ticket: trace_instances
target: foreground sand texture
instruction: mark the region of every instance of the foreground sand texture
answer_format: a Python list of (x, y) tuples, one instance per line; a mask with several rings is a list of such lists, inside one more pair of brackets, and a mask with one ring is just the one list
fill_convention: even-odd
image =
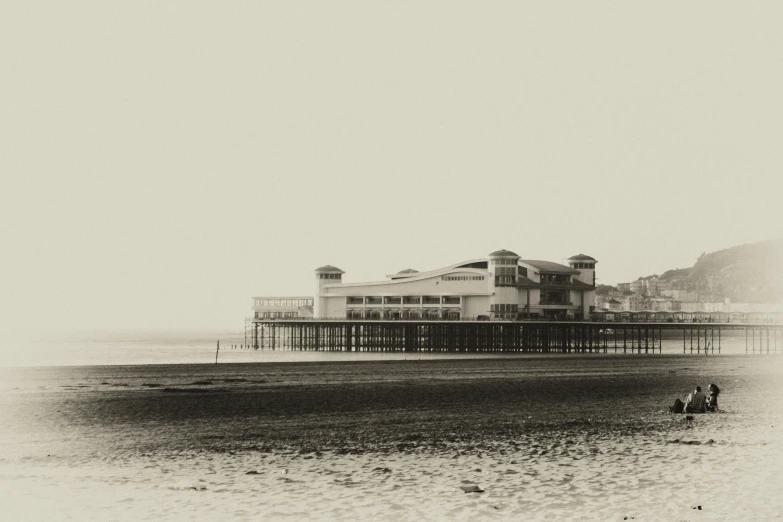
[[(5, 493), (4, 518), (64, 520), (309, 520), (780, 520), (783, 515), (782, 358), (773, 356), (661, 356), (564, 356), (497, 359), (202, 365), (116, 366), (1, 369), (0, 487)], [(696, 416), (692, 424), (667, 412), (668, 405), (695, 385), (711, 382), (721, 385), (721, 414)]]

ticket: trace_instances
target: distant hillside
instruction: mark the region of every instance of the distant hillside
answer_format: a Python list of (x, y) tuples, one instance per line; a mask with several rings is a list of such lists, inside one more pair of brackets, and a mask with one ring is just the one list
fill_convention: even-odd
[(765, 303), (778, 303), (783, 301), (783, 238), (762, 242), (742, 245), (707, 254), (702, 254), (692, 268), (668, 270), (661, 275), (661, 279), (670, 281), (672, 288), (695, 291), (705, 300), (714, 301), (730, 298), (732, 302)]

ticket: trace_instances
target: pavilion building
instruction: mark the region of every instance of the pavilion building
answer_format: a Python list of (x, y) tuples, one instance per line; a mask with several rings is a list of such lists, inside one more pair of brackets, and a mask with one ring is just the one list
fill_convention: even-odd
[(483, 258), (472, 259), (441, 268), (424, 272), (406, 268), (382, 281), (357, 283), (343, 283), (344, 271), (328, 265), (316, 269), (316, 293), (314, 301), (314, 317), (324, 319), (379, 320), (478, 320), (485, 319), (502, 320), (539, 319), (571, 320), (588, 318), (595, 308), (595, 258), (581, 254), (568, 258), (568, 266), (550, 261), (524, 260), (509, 250), (499, 250)]

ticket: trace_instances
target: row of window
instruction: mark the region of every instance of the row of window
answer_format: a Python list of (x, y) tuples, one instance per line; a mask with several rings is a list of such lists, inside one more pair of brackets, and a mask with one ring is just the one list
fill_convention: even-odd
[(360, 320), (414, 320), (419, 319), (442, 320), (459, 320), (461, 315), (459, 311), (422, 310), (424, 311), (415, 310), (397, 311), (387, 310), (383, 311), (377, 310), (349, 310), (347, 313), (347, 319)]
[(319, 279), (323, 279), (340, 280), (342, 274), (336, 273), (322, 273), (317, 275)]
[(492, 260), (494, 265), (515, 265), (517, 264), (517, 260), (513, 258), (497, 258)]
[(516, 313), (518, 310), (518, 304), (493, 304), (490, 308), (492, 313)]
[(444, 281), (457, 281), (478, 280), (482, 281), (486, 278), (483, 276), (443, 276), (442, 279)]
[(349, 296), (346, 301), (348, 305), (360, 305), (365, 304), (369, 305), (392, 304), (390, 305), (409, 304), (416, 305), (421, 303), (426, 304), (460, 304), (461, 300), (459, 296), (391, 296)]
[(254, 299), (255, 307), (292, 307), (313, 306), (313, 299)]
[(565, 305), (570, 304), (567, 299), (568, 292), (565, 290), (559, 290), (548, 289), (542, 288), (540, 294), (540, 304), (545, 305)]
[(495, 276), (495, 286), (515, 286), (517, 281), (516, 280), (516, 276), (512, 275), (512, 276), (505, 275), (507, 276)]
[(594, 269), (595, 265), (595, 263), (574, 263), (573, 266), (576, 269)]
[(285, 318), (294, 318), (299, 316), (296, 312), (255, 312), (255, 319), (262, 319)]
[(515, 275), (517, 274), (517, 270), (513, 267), (499, 267), (495, 269), (495, 275), (499, 276), (506, 275)]
[(565, 285), (570, 283), (570, 276), (565, 274), (542, 274), (540, 277), (540, 282), (543, 284), (563, 284)]

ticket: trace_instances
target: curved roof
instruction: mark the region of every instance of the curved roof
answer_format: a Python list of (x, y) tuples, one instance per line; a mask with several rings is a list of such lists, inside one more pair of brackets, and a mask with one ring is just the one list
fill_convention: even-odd
[(578, 254), (567, 259), (570, 261), (591, 261), (596, 262), (598, 261), (591, 257), (584, 254)]
[(340, 269), (330, 265), (325, 265), (321, 267), (320, 267), (315, 270), (315, 273), (339, 273), (341, 274), (345, 272), (341, 270)]
[(580, 272), (570, 267), (553, 262), (540, 260), (521, 260), (522, 263), (532, 266), (540, 272), (547, 273), (555, 273), (570, 274), (575, 275)]
[(496, 251), (489, 254), (489, 257), (515, 257), (519, 258), (519, 256), (515, 253), (508, 250), (503, 249)]
[(409, 269), (405, 269), (398, 272), (397, 275), (419, 273), (418, 271), (414, 269), (408, 268)]

